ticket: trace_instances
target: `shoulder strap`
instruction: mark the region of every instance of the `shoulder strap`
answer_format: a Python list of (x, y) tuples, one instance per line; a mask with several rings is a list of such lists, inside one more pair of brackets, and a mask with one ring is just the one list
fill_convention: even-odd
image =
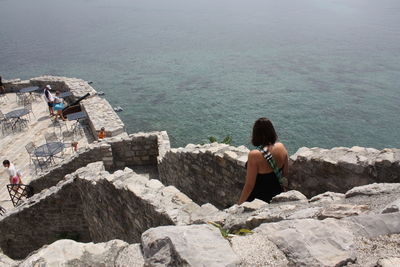
[(277, 166), (276, 162), (273, 158), (271, 153), (267, 149), (260, 147), (258, 147), (258, 148), (270, 166), (271, 168), (274, 172), (278, 179), (279, 179), (282, 177), (282, 173), (280, 169)]

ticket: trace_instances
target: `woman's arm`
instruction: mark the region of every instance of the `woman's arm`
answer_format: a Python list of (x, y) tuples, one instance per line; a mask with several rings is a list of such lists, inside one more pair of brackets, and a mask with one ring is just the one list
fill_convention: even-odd
[(242, 190), (239, 201), (238, 202), (239, 205), (246, 201), (253, 190), (256, 181), (256, 177), (258, 172), (257, 159), (257, 157), (260, 152), (255, 150), (250, 152), (249, 151), (247, 166), (246, 179), (245, 184)]

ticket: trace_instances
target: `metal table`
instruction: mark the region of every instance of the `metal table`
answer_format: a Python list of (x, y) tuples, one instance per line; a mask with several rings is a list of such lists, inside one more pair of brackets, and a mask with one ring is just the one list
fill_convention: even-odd
[(67, 114), (67, 119), (71, 121), (74, 120), (79, 120), (85, 118), (87, 118), (87, 116), (86, 112), (80, 111), (82, 112), (70, 113), (72, 114)]
[(13, 119), (15, 120), (12, 126), (12, 128), (15, 128), (16, 124), (21, 120), (21, 116), (22, 117), (29, 114), (31, 112), (27, 109), (24, 108), (20, 109), (14, 110), (5, 114), (5, 117), (8, 119)]
[(64, 148), (64, 143), (60, 142), (50, 142), (37, 147), (33, 152), (36, 157), (53, 157), (57, 154), (62, 152)]
[(32, 92), (39, 90), (40, 88), (36, 86), (32, 86), (34, 87), (30, 87), (24, 88), (18, 91), (21, 93), (25, 93)]
[[(54, 158), (57, 154), (62, 152), (65, 146), (64, 147), (64, 143), (60, 142), (50, 142), (45, 144), (44, 144), (36, 148), (33, 153), (37, 158), (42, 157), (46, 159), (45, 162), (48, 163), (54, 162)], [(42, 167), (40, 164), (40, 168), (42, 169)]]
[(62, 92), (64, 93), (60, 93), (58, 97), (63, 98), (65, 98), (69, 96), (72, 96), (72, 93), (70, 92)]

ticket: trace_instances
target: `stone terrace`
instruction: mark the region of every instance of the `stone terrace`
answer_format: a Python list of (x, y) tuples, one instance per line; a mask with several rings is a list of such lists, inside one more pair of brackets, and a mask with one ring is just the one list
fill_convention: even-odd
[[(34, 115), (30, 114), (30, 118), (29, 127), (19, 132), (11, 133), (6, 133), (0, 137), (1, 158), (0, 158), (1, 162), (6, 159), (10, 160), (13, 163), (22, 171), (23, 175), (22, 179), (24, 183), (28, 183), (42, 174), (40, 171), (37, 175), (33, 166), (30, 162), (30, 158), (24, 146), (31, 142), (38, 146), (45, 143), (44, 132), (55, 132), (61, 139), (60, 130), (58, 127), (54, 127), (54, 124), (49, 116), (47, 105), (43, 99), (32, 103), (33, 111)], [(7, 209), (13, 206), (12, 205), (5, 185), (9, 183), (5, 168), (1, 165), (0, 172), (0, 205)], [(7, 99), (2, 99), (1, 111), (5, 114), (10, 111), (21, 108), (23, 108), (17, 104), (15, 93), (7, 93)], [(68, 135), (63, 135), (64, 141), (68, 143), (74, 138), (79, 142), (78, 147), (83, 147), (93, 140), (91, 134), (79, 136), (79, 135), (72, 136), (67, 134)], [(72, 149), (66, 147), (64, 157), (70, 157), (73, 153)], [(66, 121), (68, 129), (71, 129), (74, 122)], [(65, 132), (65, 127), (63, 127), (63, 131)]]

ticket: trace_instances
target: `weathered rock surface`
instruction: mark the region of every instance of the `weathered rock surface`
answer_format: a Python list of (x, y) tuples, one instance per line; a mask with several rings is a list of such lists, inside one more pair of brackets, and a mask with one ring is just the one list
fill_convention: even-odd
[(307, 201), (307, 197), (305, 196), (300, 192), (293, 190), (285, 192), (284, 192), (272, 198), (271, 203), (287, 202), (294, 201)]
[(391, 258), (380, 259), (377, 263), (377, 267), (396, 267), (400, 266), (400, 257), (389, 257)]
[(247, 211), (253, 211), (258, 210), (264, 208), (269, 204), (263, 201), (258, 199), (254, 199), (252, 202), (245, 202), (240, 205), (244, 208), (245, 213)]
[(318, 216), (319, 219), (332, 218), (340, 219), (345, 217), (358, 215), (364, 213), (369, 210), (368, 206), (364, 205), (359, 205), (339, 204), (332, 204), (325, 208), (324, 208)]
[[(359, 237), (355, 237), (354, 243), (354, 251), (357, 258), (357, 262), (348, 266), (355, 267), (374, 267), (381, 263), (383, 264), (388, 263), (388, 261), (392, 259), (395, 260), (400, 257), (400, 234), (395, 234), (391, 235), (383, 235), (373, 238)], [(399, 264), (395, 265), (387, 265), (392, 267), (396, 266), (400, 266)]]
[(400, 199), (399, 199), (395, 201), (386, 206), (383, 210), (382, 213), (386, 213), (399, 212), (400, 210)]
[(282, 251), (278, 249), (276, 245), (264, 236), (257, 234), (252, 234), (244, 236), (236, 236), (231, 238), (230, 242), (233, 250), (239, 256), (240, 260), (240, 266), (246, 266), (250, 267), (257, 266), (287, 266), (289, 262), (288, 261), (285, 255)]
[(147, 267), (148, 266), (234, 266), (239, 263), (239, 259), (230, 246), (227, 240), (222, 237), (220, 232), (217, 228), (207, 225), (195, 225), (191, 226), (181, 226), (171, 227), (167, 226), (150, 229), (142, 234), (143, 253)]
[(345, 198), (345, 195), (341, 193), (330, 192), (326, 192), (321, 194), (320, 194), (311, 198), (310, 201), (311, 202), (332, 202), (339, 201)]
[(331, 219), (327, 219), (322, 221), (311, 219), (304, 219), (302, 220), (283, 221), (276, 223), (263, 224), (254, 230), (256, 235), (262, 235), (272, 241), (286, 256), (290, 263), (296, 266), (340, 266), (350, 262), (354, 262), (355, 258), (351, 250), (353, 243), (353, 234), (337, 220)]
[[(40, 249), (21, 262), (19, 266), (23, 267), (42, 266), (115, 266), (115, 263), (119, 262), (123, 266), (143, 266), (144, 261), (143, 260), (139, 245), (130, 245), (127, 243), (120, 240), (114, 240), (104, 243), (99, 243), (95, 244), (91, 243), (80, 243), (70, 240), (60, 240)], [(129, 254), (126, 253), (128, 250)]]
[(376, 237), (380, 235), (396, 234), (400, 233), (400, 214), (398, 211), (397, 213), (377, 214), (364, 215), (349, 217), (342, 219), (343, 221), (350, 222), (352, 226), (352, 230), (355, 236), (361, 236), (365, 237), (372, 238)]
[(346, 198), (347, 198), (359, 195), (367, 195), (367, 196), (383, 194), (388, 194), (396, 192), (400, 192), (400, 183), (372, 183), (374, 184), (370, 184), (362, 186), (355, 187), (345, 193)]

